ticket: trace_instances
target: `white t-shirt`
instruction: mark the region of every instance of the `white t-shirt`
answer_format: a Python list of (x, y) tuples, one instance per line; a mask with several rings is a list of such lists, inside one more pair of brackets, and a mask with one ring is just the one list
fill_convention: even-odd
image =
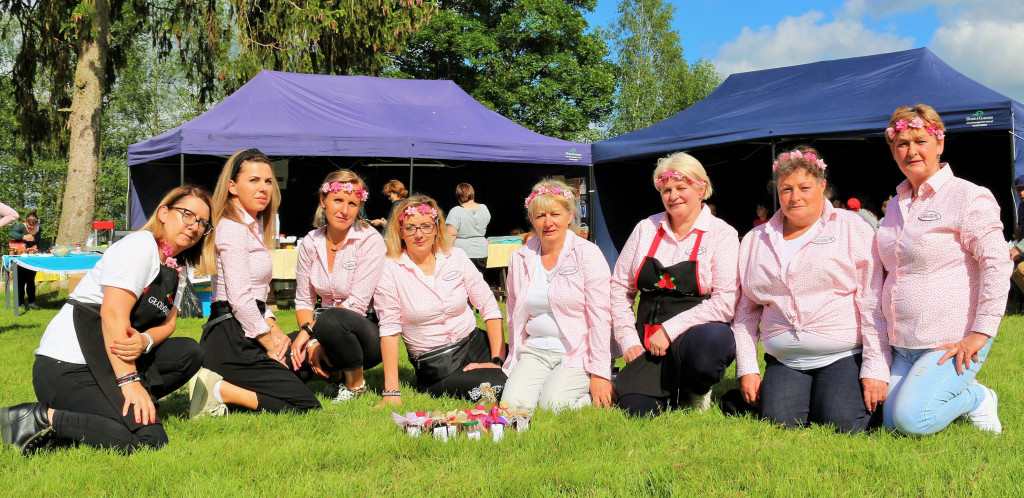
[[(129, 235), (109, 247), (100, 260), (82, 279), (69, 298), (85, 304), (101, 304), (105, 287), (110, 286), (127, 290), (137, 297), (141, 295), (145, 289), (158, 275), (160, 266), (158, 249), (152, 233), (148, 231), (139, 231)], [(65, 304), (47, 327), (35, 354), (49, 357), (58, 360), (76, 364), (86, 363), (78, 341), (72, 315), (73, 305)], [(179, 277), (178, 287), (173, 305), (179, 308), (186, 279)]]
[(862, 347), (858, 344), (833, 339), (808, 332), (787, 331), (762, 341), (762, 346), (765, 352), (773, 356), (784, 365), (795, 370), (809, 370), (829, 365), (840, 359), (851, 356), (862, 351)]
[(542, 349), (565, 353), (568, 349), (568, 345), (553, 316), (548, 294), (549, 282), (554, 270), (546, 270), (541, 262), (541, 258), (537, 258), (537, 264), (527, 292), (526, 308), (529, 318), (525, 326), (527, 338), (523, 343), (532, 348)]
[(790, 240), (783, 240), (780, 257), (781, 269), (781, 276), (784, 282), (787, 281), (788, 266), (798, 250), (803, 246), (815, 231), (813, 227), (797, 238)]

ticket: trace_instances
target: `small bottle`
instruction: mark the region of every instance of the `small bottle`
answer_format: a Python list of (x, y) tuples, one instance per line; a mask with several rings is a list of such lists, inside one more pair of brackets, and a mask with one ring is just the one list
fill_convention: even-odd
[(76, 254), (80, 254), (82, 253), (82, 249), (83, 247), (81, 243), (77, 243), (79, 244), (75, 244), (74, 253)]

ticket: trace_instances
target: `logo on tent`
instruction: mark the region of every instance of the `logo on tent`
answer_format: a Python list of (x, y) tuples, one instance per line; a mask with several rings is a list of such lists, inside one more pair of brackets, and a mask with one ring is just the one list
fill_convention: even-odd
[(994, 116), (985, 116), (983, 110), (979, 110), (974, 113), (966, 117), (965, 123), (972, 127), (986, 127), (989, 125), (994, 123)]
[(582, 154), (578, 153), (576, 148), (574, 147), (565, 152), (565, 158), (571, 161), (578, 161), (582, 159)]

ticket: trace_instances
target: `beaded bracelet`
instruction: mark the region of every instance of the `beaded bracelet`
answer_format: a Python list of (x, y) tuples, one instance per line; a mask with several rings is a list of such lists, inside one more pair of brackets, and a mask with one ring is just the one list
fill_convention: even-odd
[(138, 382), (142, 379), (137, 371), (131, 371), (115, 379), (118, 387), (122, 387), (125, 385), (135, 382)]
[(381, 395), (383, 397), (387, 397), (391, 396), (396, 397), (401, 397), (401, 391), (396, 389), (397, 390), (384, 390)]
[(319, 344), (318, 340), (314, 338), (315, 339), (310, 339), (306, 346), (306, 348), (307, 352), (312, 351), (312, 350), (315, 346)]

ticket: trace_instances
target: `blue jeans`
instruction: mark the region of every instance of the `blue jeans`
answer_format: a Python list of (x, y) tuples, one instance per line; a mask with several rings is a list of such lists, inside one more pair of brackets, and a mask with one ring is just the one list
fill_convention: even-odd
[(969, 361), (969, 367), (961, 375), (956, 372), (954, 358), (950, 358), (942, 365), (937, 364), (947, 350), (893, 348), (893, 360), (887, 398), (883, 408), (883, 420), (886, 427), (910, 435), (925, 435), (938, 432), (958, 417), (978, 408), (985, 395), (983, 389), (973, 382), (988, 354), (992, 343), (991, 337), (978, 353), (979, 362)]
[(834, 425), (839, 432), (856, 433), (868, 429), (872, 416), (865, 406), (860, 378), (862, 355), (858, 354), (840, 359), (824, 367), (800, 371), (786, 366), (769, 354), (765, 354), (766, 365), (764, 377), (760, 390), (762, 416), (776, 424), (782, 424), (788, 427), (804, 427), (810, 423)]

